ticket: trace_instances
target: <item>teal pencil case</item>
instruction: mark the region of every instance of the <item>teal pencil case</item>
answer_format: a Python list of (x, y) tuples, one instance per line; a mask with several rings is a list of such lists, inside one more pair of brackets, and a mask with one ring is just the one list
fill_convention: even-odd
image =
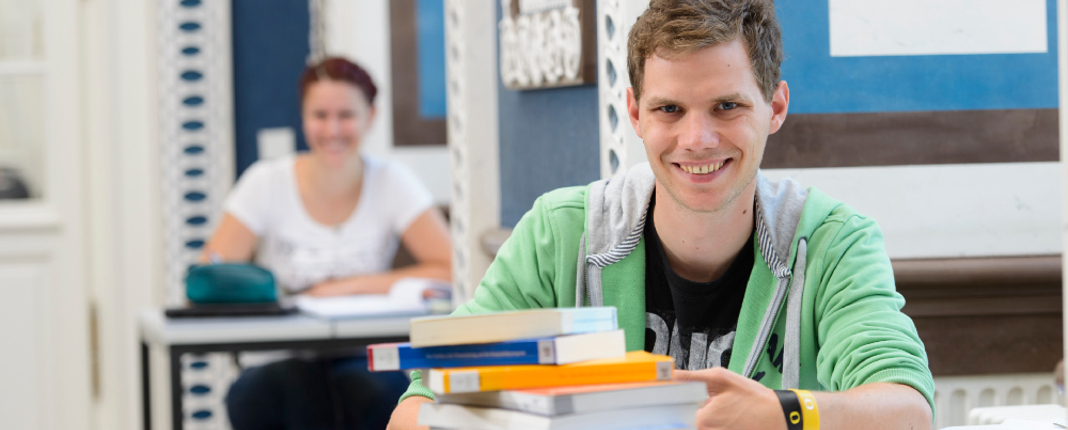
[(208, 264), (190, 267), (186, 280), (186, 293), (190, 302), (196, 304), (245, 303), (277, 302), (275, 279), (272, 273), (265, 269), (251, 264), (235, 263)]

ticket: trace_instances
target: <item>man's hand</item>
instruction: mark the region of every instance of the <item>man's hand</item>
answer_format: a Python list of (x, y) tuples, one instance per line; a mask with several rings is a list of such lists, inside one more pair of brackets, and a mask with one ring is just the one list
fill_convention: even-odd
[(433, 401), (428, 398), (417, 396), (411, 396), (400, 402), (393, 412), (390, 421), (386, 430), (428, 430), (430, 427), (422, 426), (418, 426), (417, 422), (418, 416), (418, 411), (421, 404)]
[(675, 370), (674, 375), (675, 380), (688, 381), (696, 381), (705, 383), (710, 397), (704, 406), (698, 410), (696, 417), (697, 428), (701, 430), (727, 429), (738, 430), (752, 429), (757, 430), (786, 430), (786, 424), (781, 405), (775, 392), (750, 379), (734, 373), (722, 367), (718, 367), (697, 371)]

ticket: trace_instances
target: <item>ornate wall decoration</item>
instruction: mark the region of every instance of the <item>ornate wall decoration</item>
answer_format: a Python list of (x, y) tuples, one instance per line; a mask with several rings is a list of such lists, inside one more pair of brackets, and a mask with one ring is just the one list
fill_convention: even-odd
[(503, 17), (499, 23), (501, 79), (509, 89), (531, 89), (596, 83), (595, 24), (595, 9), (593, 0), (502, 0)]

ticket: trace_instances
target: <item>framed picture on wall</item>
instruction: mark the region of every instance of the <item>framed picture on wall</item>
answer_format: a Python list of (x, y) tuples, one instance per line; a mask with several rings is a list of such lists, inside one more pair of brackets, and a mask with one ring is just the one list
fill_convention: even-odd
[(390, 21), (392, 76), (393, 124), (394, 146), (446, 145), (446, 110), (444, 16), (444, 2), (440, 0), (391, 0), (390, 5)]
[(499, 25), (500, 67), (501, 78), (508, 89), (533, 89), (580, 85), (595, 84), (597, 74), (596, 19), (595, 0), (507, 0)]

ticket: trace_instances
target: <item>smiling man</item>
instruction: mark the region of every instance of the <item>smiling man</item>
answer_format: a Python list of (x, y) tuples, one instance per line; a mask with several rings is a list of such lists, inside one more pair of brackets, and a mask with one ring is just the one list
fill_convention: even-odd
[[(711, 397), (695, 418), (699, 429), (918, 429), (931, 427), (934, 388), (925, 352), (911, 319), (899, 311), (905, 302), (895, 290), (892, 270), (877, 223), (815, 189), (805, 189), (792, 180), (768, 181), (759, 170), (768, 135), (777, 132), (786, 119), (790, 98), (787, 83), (780, 80), (781, 35), (771, 0), (654, 0), (631, 29), (628, 47), (631, 88), (628, 92), (629, 117), (637, 135), (643, 139), (649, 163), (586, 186), (555, 190), (538, 199), (497, 255), (472, 300), (456, 311), (461, 314), (539, 307), (616, 305), (629, 350), (642, 349), (675, 357), (677, 379), (705, 382)], [(391, 429), (415, 428), (417, 406), (432, 397), (415, 372), (413, 384), (395, 411)]]

